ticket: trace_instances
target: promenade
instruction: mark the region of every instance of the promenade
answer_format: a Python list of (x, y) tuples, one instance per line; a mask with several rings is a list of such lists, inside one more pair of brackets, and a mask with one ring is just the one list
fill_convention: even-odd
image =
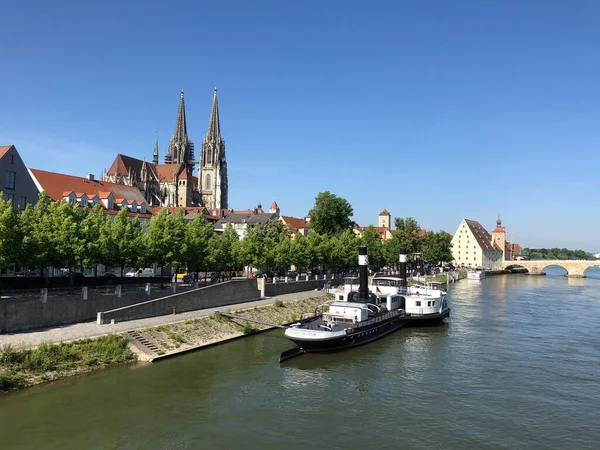
[(0, 348), (5, 345), (22, 346), (27, 348), (36, 346), (43, 342), (66, 342), (80, 339), (97, 337), (105, 335), (149, 328), (157, 326), (178, 323), (211, 315), (218, 309), (240, 310), (260, 306), (272, 305), (276, 300), (287, 301), (299, 300), (305, 298), (326, 295), (326, 291), (321, 290), (317, 291), (307, 291), (276, 296), (255, 301), (229, 305), (219, 308), (209, 308), (172, 315), (160, 316), (111, 324), (99, 325), (94, 321), (80, 323), (45, 329), (34, 330), (27, 332), (0, 334)]

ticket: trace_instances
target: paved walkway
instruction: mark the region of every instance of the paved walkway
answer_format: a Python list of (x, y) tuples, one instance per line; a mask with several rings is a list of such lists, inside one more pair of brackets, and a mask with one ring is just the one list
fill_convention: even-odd
[(112, 333), (119, 333), (131, 330), (148, 328), (156, 326), (181, 322), (213, 314), (217, 310), (238, 310), (273, 304), (275, 300), (290, 301), (306, 298), (326, 295), (325, 291), (305, 291), (296, 293), (282, 295), (251, 302), (229, 305), (216, 308), (210, 308), (182, 313), (174, 315), (167, 315), (122, 322), (114, 324), (99, 325), (95, 322), (86, 322), (28, 332), (0, 334), (0, 348), (4, 345), (24, 346), (29, 347), (36, 346), (43, 342), (62, 342), (105, 335)]

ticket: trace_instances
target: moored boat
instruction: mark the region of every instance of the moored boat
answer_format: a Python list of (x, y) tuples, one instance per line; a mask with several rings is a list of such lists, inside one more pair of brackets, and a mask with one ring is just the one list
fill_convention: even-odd
[(335, 293), (335, 300), (328, 305), (326, 310), (317, 316), (306, 319), (291, 325), (285, 331), (285, 336), (298, 346), (299, 350), (289, 350), (281, 355), (280, 362), (290, 357), (306, 352), (338, 350), (368, 343), (395, 331), (408, 323), (405, 312), (401, 307), (404, 299), (399, 294), (376, 295), (369, 292), (367, 266), (368, 260), (366, 247), (362, 246), (359, 249), (359, 263), (360, 275), (358, 292), (352, 289), (352, 281), (348, 284), (349, 288), (344, 289)]
[(485, 272), (483, 269), (479, 268), (475, 268), (470, 270), (467, 272), (467, 279), (472, 280), (481, 280), (485, 278)]

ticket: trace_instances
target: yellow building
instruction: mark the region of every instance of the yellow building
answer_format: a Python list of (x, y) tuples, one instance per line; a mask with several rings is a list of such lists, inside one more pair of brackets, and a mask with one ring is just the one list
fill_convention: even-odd
[(498, 270), (502, 268), (503, 252), (500, 246), (496, 245), (494, 239), (500, 236), (498, 228), (494, 231), (494, 238), (490, 234), (479, 222), (467, 219), (463, 219), (456, 232), (451, 242), (453, 258), (455, 265), (460, 266), (468, 266), (494, 270)]

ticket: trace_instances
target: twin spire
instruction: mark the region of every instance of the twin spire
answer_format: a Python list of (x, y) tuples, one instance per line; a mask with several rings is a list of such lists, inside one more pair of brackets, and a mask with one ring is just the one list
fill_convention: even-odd
[[(195, 163), (194, 158), (194, 145), (187, 135), (187, 129), (184, 94), (184, 90), (182, 88), (180, 99), (174, 134), (170, 142), (168, 151), (165, 157), (165, 164), (175, 164), (186, 163), (191, 169)], [(205, 141), (209, 141), (218, 142), (222, 140), (220, 129), (220, 125), (218, 105), (217, 90), (215, 86), (213, 100), (207, 134), (206, 132)], [(158, 138), (157, 136), (153, 157), (153, 163), (158, 164)]]

